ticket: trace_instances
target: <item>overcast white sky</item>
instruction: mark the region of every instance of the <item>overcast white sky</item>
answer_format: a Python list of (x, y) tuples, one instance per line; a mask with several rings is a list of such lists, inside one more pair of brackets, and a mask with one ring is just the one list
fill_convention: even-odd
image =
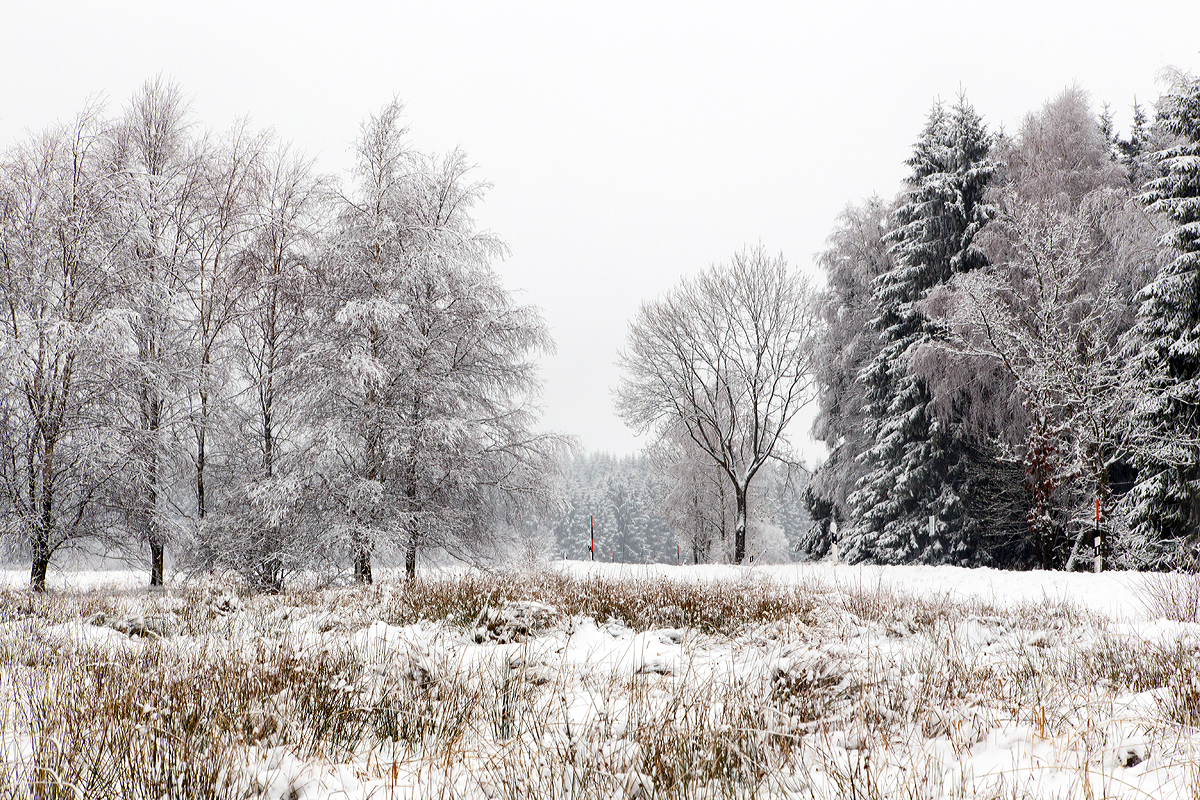
[(405, 102), (414, 145), (439, 152), (460, 145), (494, 187), (477, 219), (506, 238), (513, 255), (497, 267), (507, 286), (543, 310), (559, 348), (544, 364), (546, 427), (577, 435), (586, 449), (630, 454), (641, 445), (612, 412), (616, 354), (640, 301), (658, 297), (685, 276), (758, 241), (807, 271), (842, 207), (872, 194), (894, 196), (907, 172), (904, 162), (934, 100), (953, 100), (961, 88), (992, 128), (1016, 129), (1022, 117), (1074, 81), (1113, 107), (1120, 128), (1127, 129), (1131, 101), (1158, 97), (1157, 73), (1168, 64), (1200, 73), (1200, 1), (1149, 0), (1133, 3), (1061, 2), (626, 3), (254, 2), (0, 2), (0, 146), (78, 111), (91, 93), (107, 95), (114, 114), (145, 79), (161, 72), (181, 84), (199, 122), (221, 130), (243, 115), (310, 153), (324, 172), (345, 170), (360, 120), (396, 95)]

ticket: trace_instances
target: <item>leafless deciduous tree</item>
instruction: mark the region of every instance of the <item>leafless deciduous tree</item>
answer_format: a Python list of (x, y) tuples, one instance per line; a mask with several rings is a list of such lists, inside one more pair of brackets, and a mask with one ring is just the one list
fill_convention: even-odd
[(148, 81), (133, 97), (121, 123), (121, 166), (125, 181), (123, 206), (133, 233), (124, 254), (123, 290), (137, 354), (129, 360), (124, 388), (128, 397), (129, 464), (125, 477), (130, 524), (150, 544), (151, 586), (162, 585), (164, 578), (164, 550), (174, 518), (176, 474), (182, 469), (183, 451), (179, 438), (183, 396), (190, 381), (187, 352), (190, 332), (182, 307), (194, 266), (192, 233), (200, 221), (203, 156), (188, 133), (187, 106), (177, 85), (157, 79)]
[(709, 563), (717, 553), (722, 553), (736, 513), (733, 502), (732, 489), (726, 476), (707, 453), (698, 448), (680, 425), (677, 430), (663, 433), (648, 451), (664, 483), (663, 515), (675, 534), (679, 545), (694, 564)]
[(785, 459), (790, 423), (814, 395), (813, 342), (816, 324), (807, 282), (789, 270), (783, 256), (771, 257), (758, 248), (735, 254), (728, 264), (715, 266), (691, 280), (686, 279), (662, 300), (644, 303), (630, 327), (627, 347), (617, 362), (626, 373), (617, 394), (617, 411), (633, 428), (662, 435), (678, 427), (729, 478), (735, 502), (734, 561), (741, 564), (746, 554), (747, 504), (751, 483), (769, 459)]
[(187, 349), (188, 397), (188, 423), (192, 436), (195, 512), (196, 521), (203, 523), (208, 508), (208, 476), (214, 426), (232, 416), (221, 412), (232, 392), (228, 345), (241, 308), (240, 297), (248, 288), (242, 267), (259, 219), (254, 203), (259, 195), (257, 183), (265, 178), (262, 163), (267, 145), (267, 136), (252, 133), (244, 120), (226, 135), (209, 144), (198, 157), (197, 184), (197, 212), (192, 224), (184, 229), (190, 265), (183, 291), (183, 314), (192, 338)]
[(125, 327), (113, 304), (119, 281), (114, 258), (126, 233), (114, 212), (119, 185), (112, 164), (112, 138), (96, 107), (90, 107), (71, 124), (57, 126), (8, 152), (0, 169), (0, 483), (9, 530), (27, 543), (32, 553), (31, 586), (36, 591), (44, 591), (48, 564), (56, 549), (72, 538), (102, 536), (109, 527), (102, 517), (102, 503), (120, 463), (115, 456), (114, 424), (108, 403), (113, 392), (114, 361), (122, 352)]
[(330, 275), (336, 287), (330, 312), (329, 413), (323, 428), (329, 477), (344, 505), (344, 519), (359, 581), (370, 581), (372, 543), (383, 539), (404, 549), (407, 575), (414, 576), (418, 551), (435, 547), (461, 553), (491, 536), (502, 516), (522, 513), (529, 504), (549, 500), (555, 483), (547, 475), (555, 470), (565, 442), (559, 437), (536, 433), (536, 355), (553, 347), (537, 309), (516, 304), (489, 265), (506, 250), (496, 235), (476, 229), (470, 213), (488, 186), (468, 180), (469, 166), (459, 151), (439, 159), (412, 151), (404, 142), (399, 103), (392, 103), (364, 124), (358, 147), (357, 194), (343, 199), (337, 233), (329, 253)]

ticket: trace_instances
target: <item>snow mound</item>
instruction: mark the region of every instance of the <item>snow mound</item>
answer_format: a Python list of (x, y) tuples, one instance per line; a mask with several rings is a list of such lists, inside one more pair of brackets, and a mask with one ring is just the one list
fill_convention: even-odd
[(501, 644), (512, 642), (520, 642), (546, 631), (561, 621), (564, 617), (556, 608), (536, 601), (509, 601), (499, 608), (488, 608), (484, 610), (475, 631), (475, 642), (480, 643), (491, 641)]

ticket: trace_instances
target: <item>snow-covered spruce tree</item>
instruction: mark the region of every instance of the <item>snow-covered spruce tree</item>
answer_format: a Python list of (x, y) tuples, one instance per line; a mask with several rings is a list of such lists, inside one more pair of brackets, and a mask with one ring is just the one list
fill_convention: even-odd
[(126, 231), (118, 215), (120, 182), (113, 164), (113, 132), (96, 107), (89, 107), (71, 124), (55, 126), (6, 152), (0, 162), (0, 367), (0, 503), (4, 509), (5, 533), (16, 537), (32, 554), (31, 589), (44, 592), (49, 561), (59, 547), (73, 539), (104, 536), (115, 528), (105, 512), (121, 463), (112, 406), (116, 376), (115, 363), (125, 349), (126, 327), (116, 309), (120, 278), (113, 257)]
[(925, 380), (910, 369), (911, 351), (939, 333), (920, 307), (930, 289), (949, 280), (953, 274), (979, 268), (987, 262), (973, 240), (994, 212), (983, 196), (994, 169), (988, 157), (991, 138), (977, 113), (963, 97), (950, 111), (936, 104), (908, 162), (913, 171), (895, 215), (896, 228), (887, 237), (895, 264), (874, 282), (875, 325), (883, 345), (858, 376), (867, 389), (868, 435), (874, 442), (862, 458), (867, 470), (849, 501), (854, 514), (844, 539), (848, 559), (898, 563), (918, 561), (933, 563), (970, 561), (978, 558), (976, 538), (980, 524), (967, 513), (963, 499), (974, 477), (970, 445), (960, 427), (930, 412), (931, 393)]
[(1194, 556), (1200, 532), (1200, 78), (1177, 74), (1174, 87), (1159, 103), (1157, 126), (1175, 139), (1172, 145), (1158, 152), (1154, 158), (1165, 174), (1150, 183), (1143, 198), (1153, 212), (1164, 215), (1173, 225), (1162, 241), (1176, 255), (1138, 295), (1138, 318), (1135, 334), (1142, 344), (1136, 360), (1139, 375), (1148, 383), (1137, 416), (1151, 445), (1139, 464), (1139, 481), (1134, 491), (1136, 500), (1130, 522), (1134, 531), (1149, 539), (1187, 549)]
[(872, 444), (863, 437), (866, 424), (866, 386), (856, 379), (861, 369), (875, 357), (882, 344), (871, 323), (876, 313), (872, 292), (873, 281), (894, 267), (889, 245), (884, 241), (891, 227), (892, 206), (878, 198), (872, 198), (857, 206), (847, 207), (816, 261), (826, 276), (826, 288), (816, 296), (816, 310), (822, 325), (815, 349), (818, 410), (813, 423), (813, 436), (826, 444), (829, 454), (803, 492), (806, 506), (815, 523), (799, 543), (802, 551), (810, 557), (821, 557), (830, 550), (834, 522), (843, 527), (851, 516), (847, 498), (855, 489), (866, 468), (859, 456)]
[(433, 547), (464, 556), (489, 542), (502, 523), (520, 518), (535, 506), (555, 501), (555, 479), (566, 443), (561, 437), (534, 432), (538, 383), (534, 357), (553, 348), (537, 309), (516, 305), (489, 264), (506, 249), (496, 235), (476, 229), (469, 213), (488, 187), (467, 181), (468, 165), (460, 151), (439, 159), (415, 152), (404, 144), (400, 104), (395, 101), (364, 123), (359, 143), (356, 193), (343, 199), (328, 260), (331, 300), (328, 329), (332, 341), (326, 354), (327, 406), (320, 435), (331, 496), (340, 502), (339, 523), (352, 549), (356, 579), (370, 582), (373, 545), (383, 541), (404, 551), (407, 576), (415, 576), (418, 551)]

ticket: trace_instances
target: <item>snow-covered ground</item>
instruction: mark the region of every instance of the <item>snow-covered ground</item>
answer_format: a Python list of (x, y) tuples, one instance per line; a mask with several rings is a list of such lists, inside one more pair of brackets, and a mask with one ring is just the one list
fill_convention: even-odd
[[(218, 687), (225, 660), (251, 662), (272, 679), (249, 707), (236, 744), (225, 747), (219, 784), (229, 796), (282, 798), (435, 797), (923, 797), (1176, 798), (1200, 792), (1200, 624), (1157, 618), (1142, 575), (994, 571), (939, 567), (864, 567), (823, 564), (735, 567), (646, 566), (560, 562), (513, 577), (450, 570), (431, 579), (445, 585), (420, 600), (392, 575), (373, 588), (246, 599), (209, 585), (151, 596), (132, 590), (145, 576), (108, 572), (53, 576), (60, 594), (13, 612), (29, 595), (10, 589), (0, 643), (6, 701), (4, 755), (13, 775), (33, 775), (47, 736), (29, 723), (38, 670), (63, 669), (57, 696), (78, 664), (93, 664), (99, 654), (154, 652), (154, 658)], [(151, 696), (140, 702), (139, 735), (179, 736), (177, 707)], [(337, 746), (331, 731), (348, 718), (362, 723)], [(716, 596), (735, 601), (717, 614), (697, 607)], [(453, 600), (456, 580), (487, 600)], [(23, 586), (25, 572), (5, 573), (8, 586)]]

